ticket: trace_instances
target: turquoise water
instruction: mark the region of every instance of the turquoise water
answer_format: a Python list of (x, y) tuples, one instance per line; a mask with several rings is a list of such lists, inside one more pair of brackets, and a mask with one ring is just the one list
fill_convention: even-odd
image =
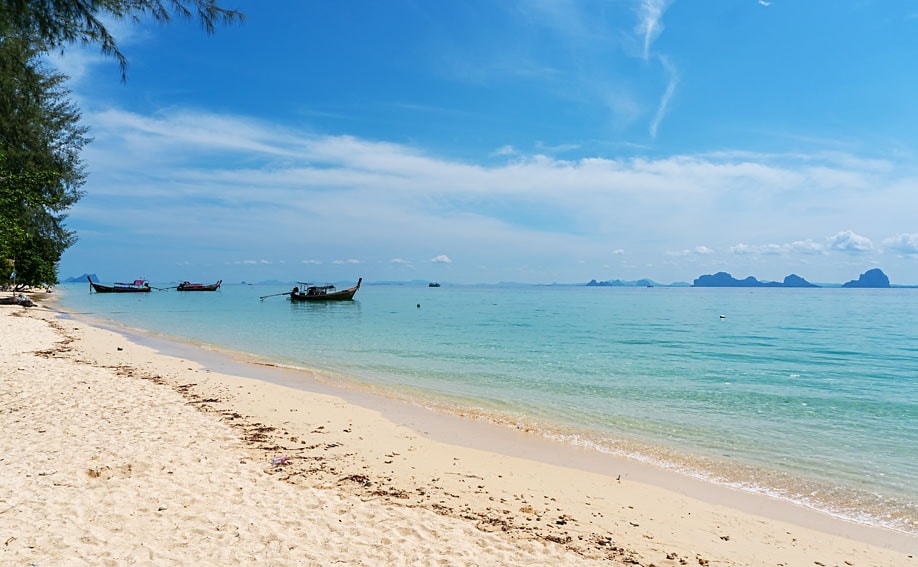
[(258, 299), (287, 287), (229, 285), (214, 293), (89, 294), (87, 285), (62, 286), (62, 305), (69, 310), (186, 340), (250, 354), (282, 364), (322, 370), (329, 381), (372, 388), (437, 407), (529, 428), (564, 441), (631, 456), (715, 481), (767, 493), (857, 521), (918, 534), (918, 308), (918, 290), (636, 288), (363, 286), (354, 301), (322, 304), (292, 303), (284, 296)]

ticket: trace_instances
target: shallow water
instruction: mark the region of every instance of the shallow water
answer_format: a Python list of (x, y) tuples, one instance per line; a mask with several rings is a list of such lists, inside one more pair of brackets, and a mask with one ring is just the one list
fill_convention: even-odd
[(69, 310), (205, 345), (247, 353), (282, 364), (319, 369), (335, 383), (372, 388), (429, 405), (534, 429), (556, 438), (665, 465), (695, 475), (796, 501), (850, 519), (918, 534), (918, 382), (918, 290), (644, 288), (389, 286), (363, 285), (355, 301), (320, 304), (289, 302), (285, 296), (258, 299), (286, 287), (228, 285), (213, 293), (88, 294), (88, 285), (61, 286), (63, 306)]

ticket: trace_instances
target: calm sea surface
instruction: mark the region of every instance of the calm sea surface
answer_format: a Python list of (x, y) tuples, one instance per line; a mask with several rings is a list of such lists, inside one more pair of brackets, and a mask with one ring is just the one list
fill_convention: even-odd
[(449, 411), (458, 410), (496, 421), (529, 427), (565, 441), (632, 456), (716, 481), (792, 500), (853, 520), (918, 534), (918, 290), (649, 288), (400, 286), (363, 285), (354, 301), (323, 304), (292, 303), (285, 297), (258, 298), (293, 287), (229, 285), (214, 293), (89, 294), (85, 284), (60, 286), (62, 305), (68, 310), (200, 344), (247, 353), (282, 364), (322, 370), (330, 381), (370, 387)]

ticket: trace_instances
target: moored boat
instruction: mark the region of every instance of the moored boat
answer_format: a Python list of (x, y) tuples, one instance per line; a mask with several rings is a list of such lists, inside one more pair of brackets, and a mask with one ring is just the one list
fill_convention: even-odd
[(123, 282), (115, 282), (113, 285), (109, 286), (93, 282), (91, 278), (87, 277), (90, 284), (90, 292), (94, 291), (97, 293), (123, 293), (150, 292), (152, 288), (147, 280), (139, 279), (129, 283)]
[(359, 278), (356, 286), (342, 290), (337, 290), (335, 286), (330, 284), (322, 285), (317, 285), (304, 282), (299, 282), (304, 288), (294, 287), (289, 294), (291, 301), (322, 301), (345, 300), (351, 300), (359, 289), (363, 278)]
[(219, 279), (216, 283), (210, 284), (193, 283), (186, 281), (183, 282), (176, 287), (176, 291), (215, 291), (219, 289), (223, 281)]

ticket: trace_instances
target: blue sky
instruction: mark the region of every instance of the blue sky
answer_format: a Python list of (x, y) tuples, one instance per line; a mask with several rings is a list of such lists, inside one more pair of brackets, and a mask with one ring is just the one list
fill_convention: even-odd
[(649, 278), (665, 284), (719, 271), (775, 281), (793, 272), (813, 282), (844, 282), (878, 266), (897, 284), (918, 283), (918, 7), (912, 1), (760, 0), (454, 1), (237, 1), (222, 4), (246, 12), (247, 21), (206, 36), (195, 22), (111, 24), (129, 61), (127, 83), (121, 83), (118, 64), (92, 48), (70, 47), (53, 63), (66, 73), (94, 140), (83, 153), (89, 173), (85, 196), (72, 210), (68, 224), (81, 238), (60, 261), (61, 277), (95, 271), (104, 282), (145, 277), (154, 281), (189, 280), (432, 280), (461, 283), (525, 282), (540, 283)]

